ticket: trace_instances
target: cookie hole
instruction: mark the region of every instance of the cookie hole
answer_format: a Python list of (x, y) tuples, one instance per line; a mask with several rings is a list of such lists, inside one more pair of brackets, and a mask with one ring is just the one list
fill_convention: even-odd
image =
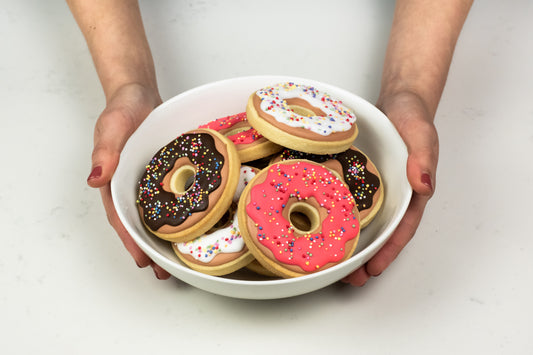
[(301, 116), (307, 117), (316, 116), (316, 114), (313, 110), (297, 105), (289, 105), (289, 108), (295, 113)]
[(170, 187), (172, 191), (176, 194), (183, 194), (187, 192), (194, 184), (195, 180), (196, 171), (194, 167), (190, 165), (184, 165), (176, 170), (173, 174), (170, 181)]
[(233, 136), (251, 129), (253, 127), (249, 126), (242, 126), (240, 127), (231, 129), (227, 132), (224, 135), (227, 137)]
[(296, 202), (290, 207), (289, 214), (289, 221), (296, 232), (302, 234), (306, 234), (311, 232), (315, 230), (319, 227), (320, 223), (320, 218), (318, 210), (312, 206), (306, 203), (300, 202)]

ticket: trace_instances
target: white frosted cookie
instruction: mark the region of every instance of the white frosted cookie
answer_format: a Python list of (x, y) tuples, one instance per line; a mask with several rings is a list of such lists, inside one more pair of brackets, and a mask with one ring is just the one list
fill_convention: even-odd
[[(172, 244), (174, 251), (181, 261), (194, 270), (211, 275), (217, 276), (231, 273), (247, 265), (253, 260), (253, 256), (249, 251), (240, 233), (237, 214), (234, 208), (230, 208), (219, 222), (207, 233), (188, 242), (176, 243)], [(256, 174), (258, 170), (248, 166), (241, 166), (239, 180), (236, 191), (233, 197), (234, 207), (238, 203), (240, 195), (248, 183)]]
[(314, 87), (285, 82), (262, 88), (251, 94), (249, 98), (246, 110), (248, 121), (257, 131), (270, 140), (282, 146), (307, 153), (324, 154), (339, 153), (349, 148), (358, 134), (355, 113), (340, 101), (332, 98), (327, 94)]

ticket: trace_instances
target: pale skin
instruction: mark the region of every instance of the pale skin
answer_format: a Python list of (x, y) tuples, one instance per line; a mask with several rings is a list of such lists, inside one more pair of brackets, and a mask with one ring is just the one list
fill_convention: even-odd
[[(355, 286), (363, 286), (371, 277), (380, 275), (395, 259), (415, 234), (426, 206), (434, 191), (439, 150), (438, 137), (434, 124), (435, 115), (445, 84), (456, 42), (473, 0), (450, 0), (442, 1), (420, 0), (397, 0), (396, 7), (384, 65), (379, 99), (376, 104), (389, 118), (398, 130), (408, 149), (407, 176), (413, 190), (413, 196), (406, 214), (389, 240), (378, 253), (364, 265), (342, 280)], [(137, 246), (120, 221), (113, 205), (109, 184), (118, 163), (120, 153), (126, 141), (151, 111), (161, 103), (157, 85), (153, 60), (146, 37), (137, 0), (66, 0), (86, 40), (106, 97), (106, 106), (96, 122), (91, 172), (87, 180), (89, 186), (100, 189), (102, 200), (110, 223), (139, 267), (152, 266), (157, 279), (166, 279), (171, 276), (155, 263)]]

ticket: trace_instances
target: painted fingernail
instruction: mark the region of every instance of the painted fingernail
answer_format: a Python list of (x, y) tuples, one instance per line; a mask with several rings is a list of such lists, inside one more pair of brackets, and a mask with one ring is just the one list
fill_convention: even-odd
[(101, 177), (102, 173), (102, 167), (100, 166), (94, 167), (87, 179), (87, 181), (89, 181)]
[(433, 187), (431, 178), (429, 174), (425, 173), (421, 175), (421, 181), (424, 185), (428, 186), (432, 191), (433, 189)]

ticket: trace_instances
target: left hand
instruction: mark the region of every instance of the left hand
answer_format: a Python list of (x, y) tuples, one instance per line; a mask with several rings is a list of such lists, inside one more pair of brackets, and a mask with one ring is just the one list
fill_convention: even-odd
[(392, 263), (414, 235), (420, 222), (427, 203), (434, 193), (435, 180), (438, 157), (438, 136), (433, 122), (433, 118), (426, 108), (422, 99), (413, 93), (404, 92), (393, 96), (380, 98), (377, 105), (389, 118), (395, 126), (406, 145), (408, 150), (407, 171), (407, 178), (413, 190), (413, 194), (408, 208), (404, 216), (388, 241), (367, 263), (346, 277), (342, 281), (357, 286), (362, 286), (373, 276), (378, 276)]

